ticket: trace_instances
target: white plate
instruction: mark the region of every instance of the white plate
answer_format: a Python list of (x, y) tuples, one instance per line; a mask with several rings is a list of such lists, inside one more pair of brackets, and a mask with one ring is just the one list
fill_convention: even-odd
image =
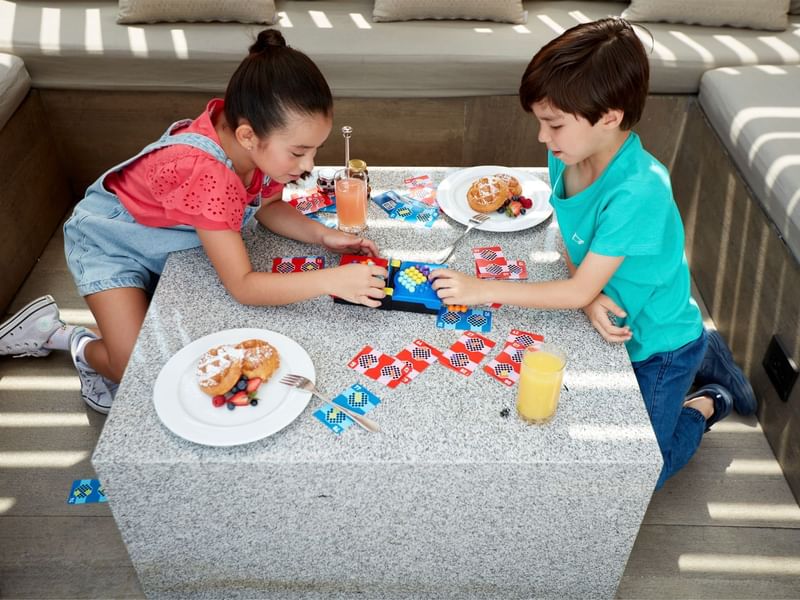
[[(190, 343), (173, 355), (160, 371), (154, 386), (154, 403), (158, 416), (167, 428), (180, 437), (196, 443), (212, 446), (231, 446), (253, 442), (278, 432), (297, 418), (308, 404), (311, 393), (278, 383), (283, 376), (290, 373), (302, 375), (315, 382), (315, 368), (307, 352), (292, 339), (279, 333), (264, 329), (243, 328), (226, 330), (205, 336)], [(258, 389), (258, 406), (245, 406), (230, 410), (225, 407), (214, 408), (210, 397), (201, 390), (197, 381), (196, 370), (200, 357), (210, 349), (221, 344), (235, 344), (251, 338), (263, 339), (275, 347), (280, 355), (280, 366), (271, 378)]]
[(552, 214), (553, 209), (549, 201), (550, 195), (550, 188), (544, 181), (530, 174), (506, 167), (489, 165), (466, 168), (447, 176), (439, 185), (437, 191), (437, 200), (441, 208), (448, 216), (462, 224), (468, 225), (469, 218), (475, 214), (467, 202), (467, 191), (475, 180), (481, 177), (501, 173), (507, 173), (518, 179), (523, 189), (523, 195), (530, 198), (533, 202), (532, 208), (526, 210), (526, 214), (513, 218), (497, 212), (490, 213), (490, 219), (476, 228), (480, 230), (502, 232), (523, 230), (540, 224)]

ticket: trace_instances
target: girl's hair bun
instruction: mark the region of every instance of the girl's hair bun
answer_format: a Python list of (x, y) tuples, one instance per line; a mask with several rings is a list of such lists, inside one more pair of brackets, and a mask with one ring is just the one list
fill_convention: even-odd
[(281, 32), (275, 29), (265, 29), (260, 32), (255, 42), (250, 46), (249, 51), (250, 54), (258, 54), (269, 51), (270, 47), (286, 47), (286, 42)]

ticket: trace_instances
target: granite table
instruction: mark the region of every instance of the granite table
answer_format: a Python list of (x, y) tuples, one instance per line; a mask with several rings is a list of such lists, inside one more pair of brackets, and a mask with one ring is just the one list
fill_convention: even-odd
[[(285, 307), (241, 307), (226, 293), (201, 249), (172, 255), (160, 281), (126, 373), (91, 460), (110, 499), (110, 507), (146, 594), (153, 598), (453, 598), (613, 597), (661, 469), (661, 457), (624, 347), (604, 342), (580, 311), (540, 311), (503, 307), (496, 311), (490, 336), (500, 346), (512, 327), (540, 333), (566, 350), (569, 360), (560, 408), (552, 423), (542, 426), (525, 425), (514, 413), (515, 393), (479, 370), (468, 378), (435, 364), (412, 383), (390, 390), (345, 366), (366, 343), (392, 355), (418, 336), (445, 350), (459, 333), (435, 328), (435, 316), (340, 305), (326, 296)], [(167, 360), (189, 342), (213, 332), (236, 327), (261, 327), (288, 335), (309, 351), (320, 387), (334, 393), (358, 381), (383, 398), (371, 415), (384, 431), (374, 435), (354, 427), (337, 438), (311, 415), (320, 404), (316, 397), (295, 421), (274, 435), (249, 444), (222, 448), (194, 444), (173, 434), (160, 422), (153, 405), (153, 383)], [(567, 275), (558, 228), (552, 218), (532, 229), (514, 233), (473, 232), (450, 261), (454, 268), (474, 271), (470, 247), (500, 244), (509, 258), (526, 259), (531, 280), (562, 278)], [(371, 202), (368, 232), (387, 257), (426, 260), (464, 229), (444, 215), (429, 229), (391, 220)], [(256, 226), (244, 236), (256, 268), (270, 270), (273, 257), (319, 254), (319, 249), (284, 240)], [(443, 168), (371, 168), (373, 193), (401, 188), (404, 177), (428, 173), (436, 183), (454, 170)], [(546, 179), (544, 169), (525, 170)]]

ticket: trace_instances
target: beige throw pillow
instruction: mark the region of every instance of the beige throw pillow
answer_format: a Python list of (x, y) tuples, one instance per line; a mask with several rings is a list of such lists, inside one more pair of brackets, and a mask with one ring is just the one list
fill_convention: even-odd
[(521, 0), (375, 0), (373, 15), (373, 20), (377, 22), (428, 19), (450, 19), (483, 20), (512, 23), (518, 24), (526, 22), (527, 16)]
[(272, 24), (275, 18), (275, 7), (274, 0), (119, 0), (119, 10), (117, 22), (122, 24), (135, 23), (178, 22), (212, 22), (210, 21)]
[(785, 30), (788, 25), (789, 0), (631, 0), (629, 7), (622, 13), (622, 17), (632, 21), (661, 21), (712, 26), (727, 26), (758, 29), (777, 30)]

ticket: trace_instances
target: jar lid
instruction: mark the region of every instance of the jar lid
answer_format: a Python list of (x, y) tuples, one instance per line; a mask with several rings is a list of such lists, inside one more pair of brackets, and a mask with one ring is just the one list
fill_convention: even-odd
[(367, 165), (365, 161), (358, 159), (350, 159), (348, 163), (349, 169), (357, 172), (361, 171), (365, 171), (367, 169)]

